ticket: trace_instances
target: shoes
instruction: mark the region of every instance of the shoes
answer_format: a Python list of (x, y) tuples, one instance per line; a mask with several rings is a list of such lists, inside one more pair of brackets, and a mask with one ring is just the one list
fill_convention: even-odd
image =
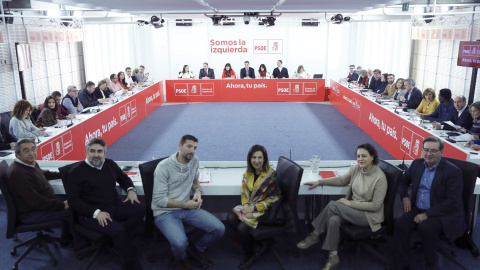
[(297, 247), (301, 249), (307, 249), (316, 244), (320, 242), (319, 236), (317, 236), (313, 233), (315, 232), (311, 232), (305, 239), (298, 243), (297, 242)]
[(178, 261), (177, 265), (177, 269), (180, 270), (191, 270), (192, 268), (189, 263), (187, 259), (186, 258), (182, 260), (181, 260)]
[(323, 269), (321, 270), (336, 270), (338, 267), (339, 263), (339, 259), (338, 255), (331, 255), (331, 253), (328, 257), (327, 262)]
[(238, 267), (241, 269), (244, 269), (246, 265), (253, 255), (253, 253), (247, 252), (249, 253), (245, 253), (243, 261), (240, 263)]
[(194, 245), (190, 245), (187, 250), (188, 254), (201, 264), (202, 268), (202, 269), (206, 269), (209, 267), (213, 266), (215, 264), (206, 256), (205, 252), (202, 252), (197, 249)]

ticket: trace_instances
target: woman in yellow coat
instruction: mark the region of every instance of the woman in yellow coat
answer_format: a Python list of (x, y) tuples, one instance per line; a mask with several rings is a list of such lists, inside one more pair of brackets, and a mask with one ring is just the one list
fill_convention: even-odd
[(431, 88), (426, 88), (423, 93), (423, 98), (419, 106), (417, 107), (416, 112), (417, 114), (424, 115), (432, 114), (440, 104), (439, 100), (437, 99), (436, 98), (435, 91)]

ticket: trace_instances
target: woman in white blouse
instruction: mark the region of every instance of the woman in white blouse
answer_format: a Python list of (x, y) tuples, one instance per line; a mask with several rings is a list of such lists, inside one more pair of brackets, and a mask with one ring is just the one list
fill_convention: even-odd
[(296, 74), (296, 78), (304, 78), (302, 79), (308, 78), (308, 75), (304, 69), (303, 65), (300, 65), (297, 70)]
[(189, 66), (184, 64), (183, 69), (179, 74), (178, 78), (181, 79), (193, 79), (195, 78), (193, 74), (193, 72), (189, 71)]
[(34, 138), (44, 133), (43, 130), (39, 129), (34, 125), (30, 119), (30, 114), (32, 110), (32, 105), (27, 101), (22, 99), (18, 101), (15, 105), (11, 115), (12, 116), (10, 122), (9, 129), (9, 133), (16, 137), (17, 139), (28, 138)]

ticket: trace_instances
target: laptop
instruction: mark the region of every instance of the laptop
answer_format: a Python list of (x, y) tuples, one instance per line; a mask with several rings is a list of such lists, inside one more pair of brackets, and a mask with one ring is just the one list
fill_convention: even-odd
[(313, 78), (322, 79), (323, 78), (323, 74), (315, 74), (314, 73)]

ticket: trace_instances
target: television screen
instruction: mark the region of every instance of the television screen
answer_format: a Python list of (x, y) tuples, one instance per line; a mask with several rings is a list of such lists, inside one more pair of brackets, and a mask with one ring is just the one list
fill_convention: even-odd
[(457, 66), (461, 66), (479, 68), (480, 66), (480, 42), (469, 42), (461, 41), (459, 46), (459, 50), (457, 62)]

